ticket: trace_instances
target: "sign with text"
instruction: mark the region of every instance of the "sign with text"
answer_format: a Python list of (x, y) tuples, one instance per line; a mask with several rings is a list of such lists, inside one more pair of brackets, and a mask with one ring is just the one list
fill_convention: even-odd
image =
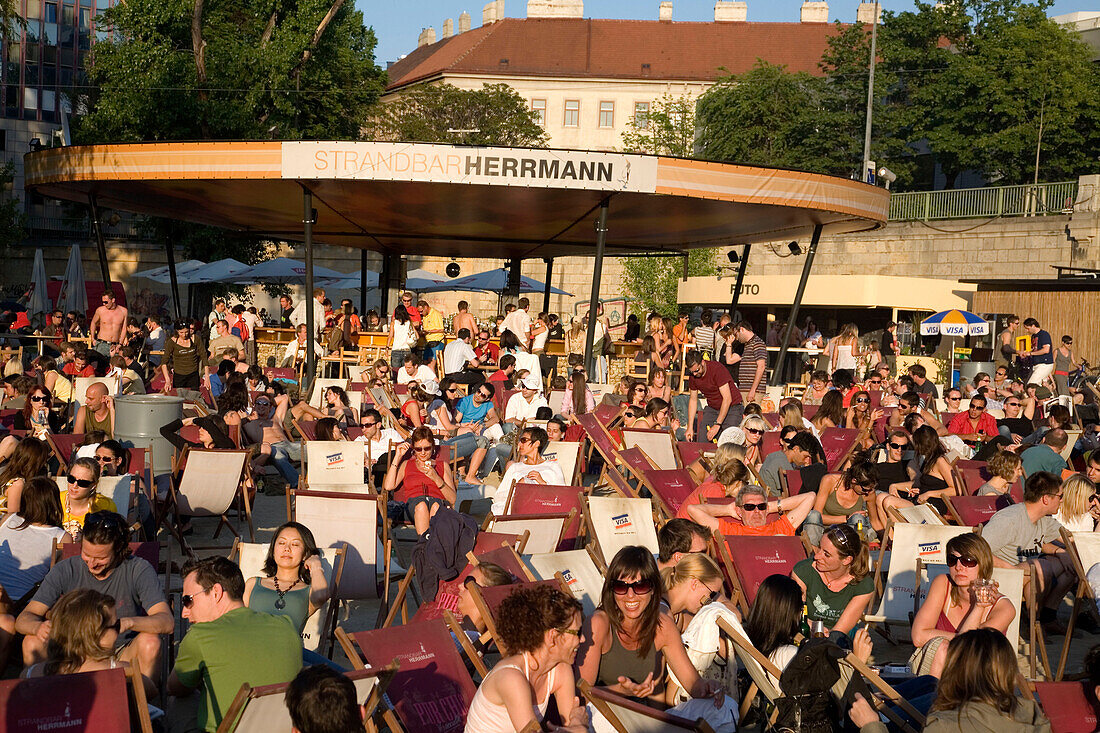
[(654, 193), (656, 189), (657, 159), (652, 157), (599, 152), (485, 147), (457, 148), (447, 145), (375, 142), (290, 141), (282, 143), (282, 178), (367, 180), (478, 184)]

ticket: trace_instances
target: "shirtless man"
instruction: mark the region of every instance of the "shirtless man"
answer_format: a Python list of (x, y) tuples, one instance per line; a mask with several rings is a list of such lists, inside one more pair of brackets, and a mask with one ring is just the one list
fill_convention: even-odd
[(452, 331), (455, 335), (464, 328), (468, 328), (471, 334), (477, 334), (479, 330), (476, 320), (468, 311), (469, 305), (467, 301), (463, 300), (457, 304), (458, 311), (453, 318), (453, 324)]
[(243, 425), (243, 433), (249, 445), (259, 444), (259, 452), (252, 462), (253, 471), (262, 475), (263, 466), (271, 462), (292, 488), (298, 487), (299, 473), (292, 461), (301, 461), (301, 444), (291, 441), (283, 427), (285, 417), (290, 407), (289, 395), (281, 384), (276, 383), (272, 385), (272, 394), (258, 395), (254, 402), (254, 417)]
[(105, 356), (110, 356), (110, 347), (122, 341), (128, 314), (127, 309), (117, 304), (114, 292), (106, 291), (102, 297), (102, 305), (96, 309), (90, 324), (90, 336), (94, 344), (93, 348)]

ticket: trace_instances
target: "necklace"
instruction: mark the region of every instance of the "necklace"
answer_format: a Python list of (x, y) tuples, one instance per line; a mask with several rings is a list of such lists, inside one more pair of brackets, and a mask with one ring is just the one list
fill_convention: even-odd
[(274, 604), (274, 608), (278, 610), (283, 610), (286, 606), (285, 597), (286, 593), (290, 592), (298, 583), (300, 579), (297, 579), (288, 587), (284, 590), (280, 588), (278, 576), (277, 575), (272, 577), (278, 597)]

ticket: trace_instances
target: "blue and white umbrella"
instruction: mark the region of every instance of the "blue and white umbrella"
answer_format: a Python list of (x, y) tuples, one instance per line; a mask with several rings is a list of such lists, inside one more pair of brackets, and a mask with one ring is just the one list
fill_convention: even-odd
[(989, 335), (989, 325), (987, 321), (972, 312), (956, 309), (952, 309), (936, 313), (920, 323), (920, 335), (938, 335), (956, 337)]
[[(303, 262), (283, 257), (279, 257), (259, 263), (233, 279), (233, 282), (246, 285), (261, 282), (288, 284), (305, 282), (306, 268)], [(313, 277), (318, 281), (326, 279), (341, 280), (347, 277), (342, 273), (322, 266), (314, 265), (313, 270)]]
[[(441, 283), (422, 289), (421, 292), (464, 291), (478, 291), (502, 293), (507, 287), (509, 274), (507, 269), (500, 268), (470, 275)], [(544, 293), (545, 284), (533, 278), (521, 275), (519, 291), (523, 293)], [(553, 294), (571, 296), (572, 294), (557, 288), (551, 287), (549, 291)]]

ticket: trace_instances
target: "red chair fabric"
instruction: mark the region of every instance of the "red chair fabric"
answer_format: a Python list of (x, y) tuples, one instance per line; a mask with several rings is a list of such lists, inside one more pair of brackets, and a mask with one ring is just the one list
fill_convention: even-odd
[(796, 537), (775, 537), (731, 536), (725, 538), (726, 547), (733, 564), (737, 582), (745, 597), (748, 604), (753, 604), (758, 589), (763, 580), (772, 574), (789, 575), (793, 568), (799, 561), (806, 559), (806, 552), (801, 540)]
[(645, 471), (645, 475), (657, 498), (664, 505), (666, 512), (674, 518), (686, 499), (697, 487), (693, 481), (687, 469), (655, 470), (652, 469)]
[(1098, 729), (1098, 719), (1096, 710), (1090, 702), (1089, 696), (1091, 691), (1081, 682), (1035, 682), (1034, 685), (1040, 705), (1050, 722), (1052, 733), (1091, 733)]
[(682, 465), (687, 466), (695, 462), (703, 452), (714, 452), (716, 445), (708, 442), (694, 442), (678, 441), (676, 445), (681, 458)]
[(562, 538), (558, 547), (558, 551), (575, 549), (583, 519), (582, 496), (577, 487), (552, 485), (516, 483), (514, 487), (508, 516), (523, 515), (567, 514), (571, 511), (576, 511), (575, 519), (564, 528)]
[(961, 496), (949, 497), (945, 500), (961, 525), (973, 527), (983, 525), (990, 520), (995, 513), (1006, 504), (1002, 497), (994, 495), (986, 496)]
[(858, 434), (858, 429), (828, 428), (821, 433), (821, 444), (827, 460), (827, 467), (829, 472), (837, 471), (841, 460), (848, 451)]
[(788, 491), (788, 495), (792, 496), (800, 494), (803, 488), (803, 480), (801, 472), (797, 469), (783, 471), (784, 479), (786, 483)]
[[(159, 572), (159, 564), (161, 547), (159, 542), (150, 541), (146, 542), (129, 542), (130, 549), (133, 556), (142, 558), (149, 562), (155, 571)], [(80, 555), (82, 544), (74, 542), (64, 542), (60, 544), (62, 559), (66, 559)]]
[(0, 708), (3, 718), (0, 728), (8, 733), (28, 733), (53, 730), (76, 731), (130, 731), (130, 709), (128, 698), (126, 673), (122, 668), (94, 672), (0, 681)]

